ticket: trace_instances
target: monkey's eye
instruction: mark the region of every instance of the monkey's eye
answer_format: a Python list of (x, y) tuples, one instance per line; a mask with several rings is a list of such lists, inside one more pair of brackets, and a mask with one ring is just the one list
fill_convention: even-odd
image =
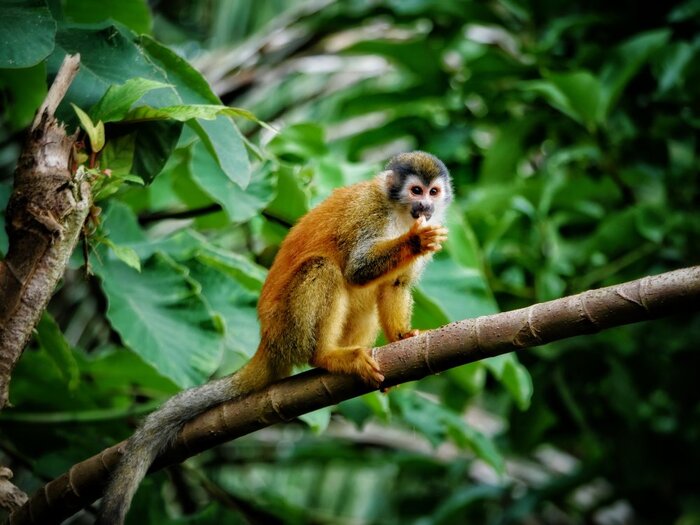
[(422, 188), (418, 186), (415, 186), (411, 187), (411, 192), (415, 195), (421, 195), (422, 193)]
[(430, 195), (433, 196), (437, 195), (439, 193), (439, 189), (435, 187), (434, 187), (430, 189)]

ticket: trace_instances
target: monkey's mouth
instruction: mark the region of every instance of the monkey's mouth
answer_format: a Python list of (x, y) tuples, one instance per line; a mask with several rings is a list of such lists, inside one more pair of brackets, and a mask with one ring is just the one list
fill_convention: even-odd
[(411, 210), (411, 215), (414, 219), (418, 219), (422, 216), (424, 217), (426, 222), (429, 221), (432, 216), (432, 212), (430, 212), (426, 210)]

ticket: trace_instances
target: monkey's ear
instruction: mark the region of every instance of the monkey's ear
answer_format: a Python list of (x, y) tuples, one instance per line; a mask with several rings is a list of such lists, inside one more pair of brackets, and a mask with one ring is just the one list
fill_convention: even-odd
[(383, 181), (384, 186), (387, 191), (393, 188), (397, 181), (397, 176), (395, 172), (391, 170), (386, 170), (379, 173), (377, 177)]

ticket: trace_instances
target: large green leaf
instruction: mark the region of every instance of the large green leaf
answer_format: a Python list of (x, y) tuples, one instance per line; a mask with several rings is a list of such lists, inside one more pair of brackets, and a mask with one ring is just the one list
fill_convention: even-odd
[(664, 47), (660, 54), (659, 61), (659, 84), (658, 91), (663, 94), (674, 87), (678, 88), (682, 87), (685, 79), (685, 72), (695, 56), (697, 56), (700, 49), (700, 42), (697, 42), (693, 45), (687, 42), (676, 42)]
[(631, 79), (640, 69), (653, 53), (667, 43), (671, 35), (670, 30), (664, 28), (637, 34), (619, 46), (615, 49), (610, 60), (605, 64), (600, 73), (601, 91), (601, 101), (599, 113), (602, 119), (609, 115), (626, 86)]
[(79, 372), (78, 365), (70, 345), (64, 336), (56, 322), (46, 311), (42, 316), (36, 330), (36, 337), (39, 344), (45, 350), (47, 354), (54, 362), (62, 375), (69, 390), (73, 390), (77, 387), (79, 380)]
[(256, 312), (257, 294), (244, 286), (233, 276), (215, 267), (203, 263), (201, 258), (188, 261), (191, 278), (201, 286), (201, 294), (211, 309), (219, 315), (225, 327), (225, 339), (226, 351), (237, 352), (245, 356), (251, 356), (257, 348), (259, 340), (259, 330)]
[(172, 87), (168, 84), (161, 82), (144, 78), (130, 78), (122, 84), (110, 86), (100, 100), (91, 108), (90, 113), (94, 121), (101, 120), (104, 122), (118, 121), (123, 120), (133, 105), (147, 93), (153, 90), (158, 89)]
[(131, 171), (142, 178), (146, 184), (151, 183), (164, 167), (175, 149), (182, 131), (183, 124), (179, 122), (164, 121), (142, 123), (138, 126), (134, 138), (134, 156)]
[(247, 188), (243, 190), (231, 181), (208, 152), (205, 146), (201, 141), (197, 141), (192, 147), (192, 154), (190, 160), (190, 170), (194, 180), (212, 199), (221, 204), (232, 222), (238, 223), (247, 221), (256, 216), (275, 197), (275, 182), (268, 170), (259, 173)]
[(302, 181), (302, 171), (285, 166), (281, 166), (277, 173), (277, 193), (273, 201), (268, 205), (267, 210), (271, 215), (291, 225), (309, 211), (310, 207), (310, 202), (308, 189), (304, 185)]
[(209, 244), (203, 244), (197, 252), (196, 257), (201, 261), (208, 265), (218, 269), (228, 275), (234, 278), (250, 290), (259, 292), (266, 277), (266, 270), (250, 260), (239, 254), (222, 249)]
[(460, 448), (469, 448), (479, 457), (500, 473), (504, 468), (504, 461), (493, 442), (486, 436), (467, 424), (458, 414), (438, 404), (431, 401), (414, 391), (405, 390), (393, 393), (391, 401), (397, 404), (402, 416), (406, 422), (423, 435), (435, 446), (439, 445), (448, 435)]
[(533, 124), (531, 119), (523, 118), (500, 127), (496, 132), (494, 142), (486, 151), (480, 174), (480, 182), (486, 184), (500, 184), (513, 179), (517, 168), (523, 157), (523, 140)]
[[(96, 28), (85, 29), (72, 27), (61, 27), (56, 36), (56, 48), (49, 60), (49, 72), (55, 74), (65, 53), (81, 53), (81, 67), (69, 90), (67, 99), (82, 108), (90, 108), (100, 99), (111, 86), (122, 84), (130, 78), (144, 78), (163, 83), (169, 83), (164, 71), (148, 57), (136, 43), (136, 37), (125, 27), (117, 24)], [(148, 92), (142, 99), (143, 103), (155, 106), (179, 104), (183, 100), (174, 87), (157, 90), (157, 95)]]
[(560, 109), (583, 124), (590, 130), (594, 129), (599, 119), (599, 109), (602, 104), (602, 89), (599, 80), (589, 72), (584, 70), (571, 73), (559, 74), (554, 73), (547, 75), (548, 80), (554, 84), (564, 95), (566, 102)]
[(244, 190), (248, 184), (251, 176), (250, 165), (242, 135), (230, 119), (224, 116), (220, 116), (214, 120), (189, 120), (188, 124), (199, 136), (209, 153), (229, 179), (236, 183)]
[(147, 33), (151, 31), (152, 19), (148, 5), (145, 0), (63, 0), (63, 12), (67, 21), (85, 24), (96, 23), (111, 19), (122, 23), (138, 33)]
[(0, 68), (25, 68), (34, 66), (48, 56), (54, 48), (54, 42), (56, 30), (56, 24), (45, 2), (41, 0), (0, 0)]
[(322, 157), (328, 150), (325, 140), (323, 128), (316, 124), (306, 123), (288, 126), (271, 140), (268, 145), (269, 150), (282, 160), (299, 162), (303, 162)]
[(7, 122), (11, 130), (18, 130), (29, 125), (33, 118), (34, 114), (41, 104), (47, 92), (46, 79), (46, 62), (41, 62), (35, 66), (27, 68), (9, 69), (0, 69), (0, 93), (6, 92), (9, 103), (0, 112), (0, 117)]
[(188, 387), (204, 382), (214, 371), (220, 362), (224, 340), (220, 322), (213, 314), (201, 295), (201, 288), (188, 275), (186, 268), (161, 255), (156, 255), (145, 262), (140, 273), (121, 262), (107, 252), (102, 250), (100, 260), (93, 263), (95, 272), (100, 276), (102, 286), (108, 301), (107, 317), (124, 342), (128, 346), (163, 375), (182, 387)]
[(512, 353), (508, 353), (485, 360), (484, 362), (493, 375), (503, 384), (504, 384), (520, 409), (525, 410), (529, 406), (533, 391), (533, 386), (531, 376), (524, 367), (520, 364), (516, 355)]
[(592, 132), (601, 118), (601, 108), (604, 103), (601, 82), (588, 71), (582, 70), (569, 73), (552, 73), (545, 75), (546, 79), (541, 81), (537, 80), (521, 82), (518, 86), (525, 91), (530, 91), (541, 95), (554, 107), (586, 127)]
[[(242, 188), (246, 187), (250, 179), (250, 168), (246, 150), (240, 133), (232, 121), (228, 118), (220, 116), (214, 120), (208, 121), (190, 120), (189, 124), (199, 135), (206, 145), (210, 153), (214, 157), (228, 177)], [(220, 101), (201, 74), (182, 58), (166, 47), (149, 37), (143, 36), (140, 41), (151, 62), (159, 66), (165, 74), (167, 82), (174, 85), (181, 100), (177, 103), (221, 105)], [(167, 104), (151, 104), (157, 107), (163, 106)]]
[[(185, 122), (194, 119), (215, 120), (218, 116), (241, 117), (251, 120), (257, 121), (254, 115), (250, 112), (244, 109), (212, 104), (185, 104), (155, 108), (148, 106), (139, 106), (128, 112), (122, 116), (122, 120), (129, 121), (167, 120), (170, 119)], [(156, 87), (165, 87), (163, 84)]]

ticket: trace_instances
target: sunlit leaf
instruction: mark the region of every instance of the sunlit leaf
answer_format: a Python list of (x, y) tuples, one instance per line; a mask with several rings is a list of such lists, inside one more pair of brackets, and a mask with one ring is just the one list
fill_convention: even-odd
[(153, 90), (164, 88), (173, 87), (171, 85), (158, 81), (145, 78), (131, 78), (122, 84), (110, 86), (100, 100), (92, 107), (90, 112), (94, 120), (101, 120), (105, 122), (124, 120), (132, 106), (147, 93)]

